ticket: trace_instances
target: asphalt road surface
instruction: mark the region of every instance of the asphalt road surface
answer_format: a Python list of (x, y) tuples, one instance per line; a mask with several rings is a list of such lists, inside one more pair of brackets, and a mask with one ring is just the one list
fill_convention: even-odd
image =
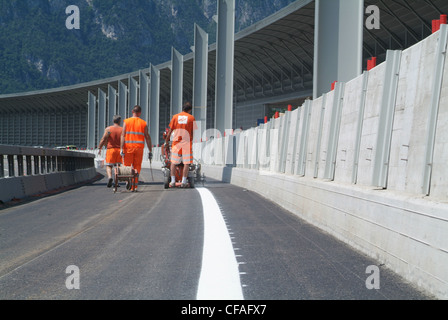
[(116, 194), (106, 186), (105, 178), (84, 186), (0, 210), (0, 300), (168, 300), (194, 301), (203, 300), (248, 300), (252, 301), (293, 300), (417, 300), (432, 299), (383, 266), (258, 195), (238, 187), (210, 180), (194, 189), (164, 190), (161, 171), (154, 171), (154, 182), (148, 169), (143, 169), (139, 192), (131, 193), (122, 186)]

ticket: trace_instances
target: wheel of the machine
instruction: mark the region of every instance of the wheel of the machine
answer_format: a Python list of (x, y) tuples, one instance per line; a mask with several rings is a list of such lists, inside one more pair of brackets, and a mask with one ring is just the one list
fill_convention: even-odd
[(190, 188), (194, 188), (195, 186), (195, 178), (193, 177), (188, 177), (188, 182), (190, 186)]
[(167, 176), (165, 176), (164, 179), (164, 189), (169, 189), (170, 178)]
[(118, 167), (114, 167), (114, 193), (116, 193), (118, 188), (119, 181), (118, 180)]

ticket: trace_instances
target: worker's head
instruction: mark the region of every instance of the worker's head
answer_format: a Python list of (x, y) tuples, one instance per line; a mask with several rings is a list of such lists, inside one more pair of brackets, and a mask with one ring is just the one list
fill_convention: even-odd
[(133, 108), (132, 113), (136, 116), (140, 116), (142, 111), (141, 107), (137, 105)]
[(193, 108), (190, 102), (186, 102), (183, 106), (182, 110), (185, 112), (190, 113), (191, 113), (191, 112)]
[(119, 125), (121, 124), (121, 121), (122, 119), (120, 115), (115, 115), (113, 118), (113, 123)]

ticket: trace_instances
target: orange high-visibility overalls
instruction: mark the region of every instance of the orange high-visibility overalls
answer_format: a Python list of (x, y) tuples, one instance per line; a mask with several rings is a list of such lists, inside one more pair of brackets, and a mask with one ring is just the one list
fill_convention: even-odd
[[(135, 170), (139, 173), (141, 172), (141, 167), (143, 158), (145, 143), (145, 136), (144, 132), (147, 125), (146, 121), (135, 117), (124, 120), (126, 126), (125, 141), (123, 150), (125, 154), (124, 161), (124, 166), (133, 166)], [(138, 185), (138, 179), (137, 177), (135, 189), (137, 189)]]

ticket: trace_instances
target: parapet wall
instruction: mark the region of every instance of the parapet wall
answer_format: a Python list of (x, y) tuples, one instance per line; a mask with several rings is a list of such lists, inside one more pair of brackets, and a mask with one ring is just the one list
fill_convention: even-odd
[(48, 149), (0, 145), (0, 201), (4, 202), (8, 202), (14, 199), (23, 199), (35, 195), (78, 184), (94, 178), (97, 174), (94, 164), (95, 155), (81, 152)]

